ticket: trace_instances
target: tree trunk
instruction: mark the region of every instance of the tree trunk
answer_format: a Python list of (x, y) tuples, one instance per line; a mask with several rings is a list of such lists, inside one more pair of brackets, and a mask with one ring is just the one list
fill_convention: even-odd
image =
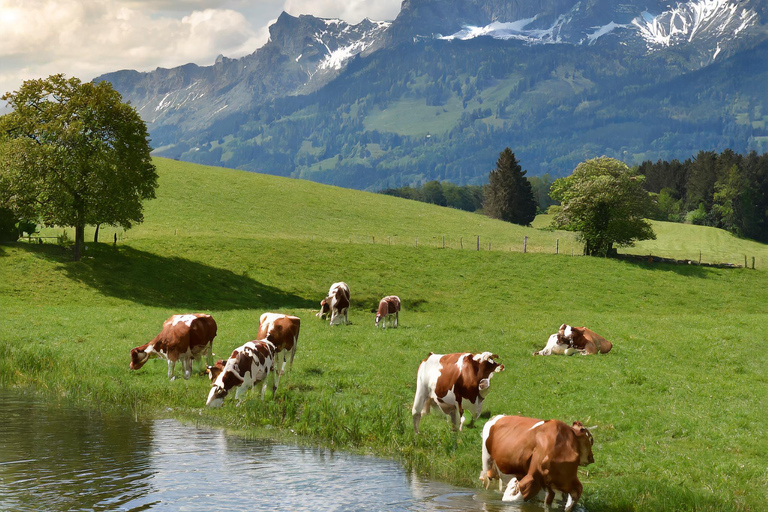
[(82, 252), (82, 248), (84, 244), (84, 224), (80, 224), (75, 227), (75, 240), (74, 253), (73, 257), (74, 261), (79, 261), (81, 257)]
[(96, 227), (94, 235), (94, 243), (98, 243), (98, 237), (99, 233), (100, 223), (96, 225)]

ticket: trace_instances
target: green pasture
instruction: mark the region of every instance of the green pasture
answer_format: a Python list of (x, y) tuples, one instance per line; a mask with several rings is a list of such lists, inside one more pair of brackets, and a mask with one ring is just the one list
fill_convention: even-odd
[[(315, 444), (392, 458), (422, 475), (479, 489), (481, 430), (489, 416), (502, 413), (584, 422), (595, 436), (595, 464), (580, 470), (584, 505), (589, 511), (660, 510), (762, 511), (768, 495), (768, 440), (765, 429), (767, 392), (765, 343), (761, 334), (768, 297), (768, 272), (758, 264), (757, 271), (574, 257), (561, 249), (572, 234), (509, 225), (471, 214), (385, 196), (260, 175), (157, 160), (160, 182), (157, 199), (146, 204), (146, 222), (112, 240), (113, 230), (102, 229), (102, 244), (90, 243), (84, 259), (76, 263), (55, 243), (0, 245), (0, 386), (29, 389), (106, 408), (119, 407), (145, 418), (166, 415), (223, 427), (248, 435)], [(128, 370), (129, 350), (153, 338), (168, 315), (195, 311), (212, 313), (220, 329), (213, 348), (219, 358), (255, 336), (260, 313), (274, 311), (299, 315), (302, 325), (294, 368), (283, 378), (276, 397), (260, 401), (256, 391), (238, 408), (230, 398), (222, 409), (206, 410), (207, 378), (167, 381), (165, 361), (153, 360), (136, 373)], [(410, 414), (418, 364), (429, 352), (488, 351), (497, 353), (507, 369), (494, 377), (481, 420), (456, 435), (438, 411), (423, 419), (420, 435), (414, 436)], [(588, 326), (613, 342), (611, 354), (590, 357), (532, 357), (563, 322)], [(331, 327), (313, 315), (331, 282), (346, 280), (352, 291), (351, 325)], [(373, 309), (382, 295), (398, 294), (403, 303), (399, 329), (375, 330)], [(702, 234), (689, 226), (673, 225), (671, 241), (659, 230), (658, 251)], [(526, 235), (537, 250), (524, 254), (511, 246)], [(440, 241), (444, 233), (451, 242), (464, 236), (465, 248)], [(560, 239), (561, 255), (544, 251)], [(705, 244), (720, 244), (724, 238), (710, 237)], [(475, 251), (475, 235), (481, 235), (481, 251)]]

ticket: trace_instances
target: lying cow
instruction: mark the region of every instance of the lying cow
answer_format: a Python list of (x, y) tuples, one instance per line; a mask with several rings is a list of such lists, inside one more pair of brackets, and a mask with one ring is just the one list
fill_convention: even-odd
[(612, 344), (607, 340), (586, 327), (572, 327), (563, 323), (560, 328), (559, 332), (565, 339), (569, 341), (574, 348), (581, 350), (583, 355), (587, 355), (601, 353), (608, 353), (612, 348)]
[(138, 370), (152, 357), (160, 357), (168, 361), (168, 376), (171, 380), (175, 379), (174, 373), (176, 361), (181, 360), (185, 380), (190, 378), (193, 360), (201, 358), (206, 353), (208, 365), (212, 364), (212, 343), (217, 333), (217, 324), (211, 316), (206, 314), (188, 314), (186, 315), (173, 315), (164, 322), (162, 330), (152, 341), (131, 350), (130, 370)]
[(390, 319), (390, 323), (394, 323), (395, 328), (398, 326), (399, 312), (401, 308), (400, 305), (400, 301), (399, 297), (392, 295), (394, 296), (386, 296), (380, 301), (375, 320), (375, 325), (378, 329), (380, 320), (383, 328), (386, 329), (387, 325), (387, 317), (393, 315), (394, 315), (394, 320)]
[(611, 343), (586, 327), (573, 327), (564, 323), (560, 327), (559, 332), (551, 335), (545, 348), (532, 354), (534, 355), (572, 355), (577, 353), (586, 355), (609, 352), (612, 347)]
[(292, 366), (296, 351), (300, 327), (300, 320), (298, 317), (281, 314), (271, 313), (263, 313), (260, 318), (257, 339), (269, 341), (275, 345), (275, 356), (274, 361), (276, 366), (282, 356), (282, 365), (279, 371), (275, 367), (273, 390), (273, 395), (276, 390), (279, 383), (279, 379), (284, 372), (288, 354), (290, 351), (290, 368)]
[(489, 351), (480, 354), (464, 353), (456, 353), (444, 355), (432, 353), (420, 364), (417, 375), (417, 387), (412, 412), (415, 431), (417, 434), (421, 416), (429, 413), (430, 407), (436, 404), (450, 418), (453, 429), (461, 431), (464, 423), (464, 407), (472, 413), (471, 423), (482, 413), (482, 403), (489, 391), (490, 380), (493, 375), (504, 370), (504, 366), (494, 361), (499, 357)]
[(321, 301), (321, 311), (315, 315), (320, 318), (324, 318), (330, 313), (330, 325), (334, 325), (342, 322), (348, 325), (348, 311), (350, 304), (350, 291), (348, 285), (343, 282), (336, 282), (330, 288), (327, 297)]
[(265, 339), (258, 341), (250, 341), (235, 349), (227, 361), (219, 369), (218, 365), (209, 368), (209, 374), (212, 380), (212, 386), (205, 405), (212, 407), (219, 407), (223, 405), (224, 399), (233, 388), (237, 388), (235, 397), (241, 404), (243, 395), (255, 385), (262, 382), (261, 399), (264, 399), (267, 383), (267, 378), (274, 365), (275, 345)]
[(577, 476), (578, 466), (585, 466), (594, 462), (592, 450), (593, 440), (591, 433), (578, 421), (571, 426), (557, 420), (541, 420), (517, 416), (497, 415), (484, 425), (482, 437), (482, 471), (480, 478), (487, 490), (494, 478), (499, 478), (499, 490), (506, 482), (506, 488), (502, 501), (526, 501), (534, 497), (542, 490), (546, 490), (545, 503), (550, 507), (557, 493), (568, 495), (564, 511), (569, 512), (581, 496), (583, 488)]

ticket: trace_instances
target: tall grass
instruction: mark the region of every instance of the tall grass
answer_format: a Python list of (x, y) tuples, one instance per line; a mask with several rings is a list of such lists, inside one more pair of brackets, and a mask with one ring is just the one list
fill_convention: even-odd
[[(395, 458), (423, 475), (476, 488), (480, 465), (480, 432), (489, 415), (503, 413), (581, 421), (594, 429), (596, 463), (581, 473), (585, 506), (591, 510), (762, 510), (766, 499), (768, 447), (765, 425), (766, 361), (762, 331), (768, 294), (768, 271), (727, 270), (496, 251), (477, 251), (333, 241), (344, 231), (417, 233), (440, 225), (448, 232), (469, 232), (464, 224), (477, 222), (511, 240), (525, 230), (460, 212), (314, 184), (161, 161), (158, 199), (147, 204), (147, 222), (116, 244), (91, 244), (86, 258), (76, 264), (55, 245), (14, 244), (0, 247), (0, 386), (30, 388), (98, 405), (126, 408), (138, 415), (170, 415), (223, 426), (246, 434), (308, 442)], [(229, 400), (219, 411), (204, 408), (209, 383), (203, 377), (167, 382), (164, 362), (152, 361), (135, 373), (128, 369), (129, 349), (151, 340), (170, 313), (211, 311), (220, 327), (213, 349), (220, 357), (256, 335), (259, 314), (269, 310), (299, 315), (303, 323), (294, 367), (282, 380), (276, 397), (260, 401), (254, 392), (239, 409)], [(455, 435), (439, 412), (423, 419), (420, 436), (414, 436), (410, 416), (418, 364), (430, 352), (496, 351), (507, 369), (495, 377), (480, 422)], [(589, 326), (615, 343), (614, 351), (601, 357), (531, 357), (562, 322)], [(331, 283), (343, 279), (352, 289), (351, 325), (332, 327), (314, 317), (314, 310)], [(374, 309), (380, 297), (396, 293), (403, 301), (400, 329), (374, 329)]]

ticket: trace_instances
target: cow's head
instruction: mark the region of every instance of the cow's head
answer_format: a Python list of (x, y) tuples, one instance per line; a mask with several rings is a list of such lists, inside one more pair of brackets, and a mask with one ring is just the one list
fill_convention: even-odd
[(330, 313), (330, 306), (331, 298), (330, 296), (325, 298), (321, 301), (321, 307), (320, 311), (316, 313), (316, 317), (323, 318)]
[(592, 446), (594, 442), (592, 435), (587, 428), (586, 429), (580, 421), (576, 421), (572, 424), (572, 428), (576, 436), (576, 439), (578, 443), (578, 449), (580, 458), (579, 465), (583, 467), (595, 462), (592, 451)]
[(206, 373), (212, 383), (215, 382), (218, 377), (224, 369), (226, 364), (226, 360), (219, 360), (212, 366), (206, 366)]
[(504, 365), (497, 362), (499, 356), (490, 352), (482, 352), (484, 353), (474, 355), (472, 359), (478, 363), (478, 370), (477, 374), (479, 379), (478, 386), (481, 396), (484, 397), (487, 392), (490, 385), (490, 380), (493, 375), (504, 370)]
[(224, 367), (213, 382), (207, 400), (206, 405), (212, 407), (221, 407), (225, 398), (231, 389), (241, 385), (245, 380), (241, 377), (239, 368), (235, 359), (229, 359), (224, 366)]
[(137, 370), (141, 368), (150, 358), (150, 354), (145, 352), (142, 347), (138, 347), (131, 350), (131, 355), (130, 370)]
[(563, 323), (560, 327), (558, 334), (558, 338), (559, 342), (564, 343), (571, 343), (573, 336), (573, 328), (569, 325)]

